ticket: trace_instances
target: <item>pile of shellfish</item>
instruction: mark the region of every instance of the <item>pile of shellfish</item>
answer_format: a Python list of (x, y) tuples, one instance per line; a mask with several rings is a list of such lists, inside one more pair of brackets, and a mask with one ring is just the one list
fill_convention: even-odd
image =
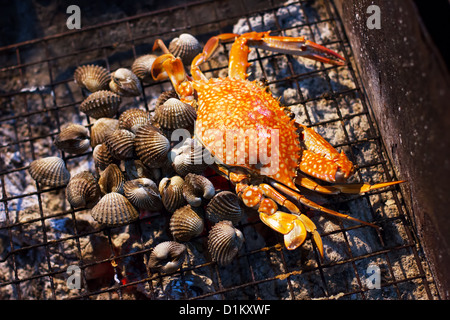
[[(186, 259), (186, 243), (210, 230), (207, 239), (207, 255), (213, 261), (221, 265), (229, 264), (237, 255), (244, 240), (243, 234), (237, 227), (243, 214), (238, 198), (234, 192), (216, 190), (212, 182), (203, 175), (208, 165), (203, 159), (206, 151), (196, 146), (193, 139), (171, 141), (171, 134), (178, 129), (186, 130), (192, 138), (196, 117), (196, 108), (179, 100), (175, 91), (164, 92), (157, 98), (154, 113), (141, 108), (131, 108), (118, 114), (124, 97), (134, 97), (142, 94), (144, 84), (152, 81), (150, 70), (156, 55), (148, 54), (136, 59), (130, 69), (120, 68), (112, 72), (98, 65), (82, 65), (75, 70), (74, 80), (88, 96), (79, 105), (81, 112), (94, 119), (93, 124), (88, 126), (72, 123), (64, 125), (54, 139), (54, 143), (61, 151), (76, 155), (86, 153), (91, 147), (95, 169), (71, 175), (62, 158), (53, 156), (36, 160), (30, 164), (29, 173), (40, 184), (52, 187), (66, 186), (66, 199), (74, 209), (88, 208), (94, 220), (100, 224), (113, 227), (126, 225), (138, 220), (142, 212), (165, 212), (171, 215), (169, 226), (172, 240), (159, 243), (151, 251), (147, 260), (149, 269), (165, 273), (177, 271)], [(188, 63), (202, 48), (194, 36), (183, 34), (170, 42), (169, 50)]]

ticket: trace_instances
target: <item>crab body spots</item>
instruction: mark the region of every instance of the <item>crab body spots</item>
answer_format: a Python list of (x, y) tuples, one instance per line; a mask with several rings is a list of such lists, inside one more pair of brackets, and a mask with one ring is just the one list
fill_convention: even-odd
[(210, 150), (219, 162), (229, 166), (240, 166), (259, 174), (264, 174), (296, 190), (293, 180), (296, 175), (300, 149), (295, 125), (291, 119), (285, 114), (278, 101), (262, 86), (256, 81), (252, 82), (235, 78), (220, 78), (207, 81), (194, 81), (193, 85), (198, 95), (198, 106), (196, 128), (196, 134), (206, 148)]

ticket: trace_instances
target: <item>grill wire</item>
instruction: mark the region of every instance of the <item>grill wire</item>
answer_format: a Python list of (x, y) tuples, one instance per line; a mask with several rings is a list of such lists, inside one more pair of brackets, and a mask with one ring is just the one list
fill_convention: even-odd
[[(78, 122), (90, 128), (92, 120), (80, 112), (78, 108), (85, 95), (73, 82), (73, 72), (78, 65), (92, 63), (103, 65), (112, 71), (123, 66), (129, 66), (136, 57), (150, 51), (156, 37), (168, 41), (182, 32), (192, 33), (203, 43), (212, 35), (233, 31), (231, 27), (239, 21), (250, 31), (270, 28), (275, 35), (287, 35), (301, 30), (309, 35), (309, 39), (344, 54), (348, 62), (352, 60), (352, 53), (332, 2), (292, 1), (288, 3), (272, 0), (260, 2), (256, 8), (253, 1), (205, 1), (193, 2), (142, 14), (0, 48), (2, 82), (8, 85), (1, 90), (1, 150), (0, 251), (0, 299), (9, 299), (334, 299), (440, 299), (399, 188), (392, 187), (364, 195), (329, 197), (325, 206), (378, 224), (384, 228), (379, 233), (367, 227), (316, 214), (312, 215), (325, 244), (325, 258), (322, 262), (309, 239), (301, 249), (289, 251), (284, 248), (282, 237), (269, 230), (258, 220), (248, 220), (238, 225), (247, 239), (232, 265), (221, 267), (205, 259), (191, 257), (181, 270), (169, 275), (153, 273), (146, 269), (144, 261), (150, 250), (146, 245), (148, 228), (164, 229), (167, 216), (162, 214), (144, 217), (127, 227), (133, 242), (125, 252), (117, 252), (118, 228), (100, 227), (91, 230), (78, 218), (88, 210), (71, 208), (64, 198), (64, 188), (43, 187), (31, 179), (27, 171), (32, 160), (54, 155), (62, 157), (72, 174), (79, 163), (92, 163), (92, 149), (81, 155), (64, 154), (53, 145), (54, 138), (66, 122)], [(338, 128), (344, 137), (331, 143), (338, 149), (342, 149), (359, 166), (354, 181), (380, 182), (397, 179), (385, 152), (381, 136), (371, 115), (369, 105), (352, 64), (340, 67), (315, 63), (313, 68), (299, 70), (297, 64), (305, 62), (299, 58), (252, 49), (252, 70), (264, 79), (276, 97), (283, 95), (282, 102), (297, 113), (303, 123), (330, 137), (326, 128)], [(171, 89), (170, 82), (145, 84), (143, 95), (129, 102), (152, 111), (153, 92)], [(107, 240), (103, 247), (107, 251), (90, 260), (84, 258), (86, 243), (95, 238)], [(67, 269), (72, 264), (81, 268), (81, 289), (67, 289)], [(371, 289), (367, 282), (369, 265), (379, 266), (381, 274), (381, 289)], [(281, 13), (294, 9), (305, 18), (294, 26), (284, 27)], [(205, 64), (203, 69), (208, 77), (226, 71), (225, 62), (219, 65)], [(333, 114), (332, 118), (323, 118), (314, 114), (324, 101)], [(202, 252), (207, 235), (203, 234), (193, 243), (193, 252)], [(324, 41), (318, 28), (327, 25), (334, 35)], [(353, 126), (366, 126), (365, 136), (354, 136)], [(303, 84), (312, 82), (323, 85), (305, 92)], [(370, 149), (376, 155), (366, 162), (361, 154)], [(101, 284), (91, 274), (93, 269), (104, 274)], [(339, 75), (344, 71), (350, 75), (344, 84), (339, 82)], [(278, 74), (277, 64), (284, 63), (286, 73)], [(226, 56), (231, 44), (222, 44), (221, 48)], [(267, 16), (274, 17), (272, 25), (264, 25)], [(203, 12), (202, 20), (188, 18)], [(44, 74), (44, 80), (35, 80), (35, 74)], [(274, 72), (267, 72), (267, 64), (272, 64)], [(177, 23), (171, 26), (167, 19), (177, 19)], [(287, 86), (291, 95), (282, 94)], [(64, 251), (69, 246), (73, 248), (73, 253)], [(368, 237), (372, 243), (362, 245)]]

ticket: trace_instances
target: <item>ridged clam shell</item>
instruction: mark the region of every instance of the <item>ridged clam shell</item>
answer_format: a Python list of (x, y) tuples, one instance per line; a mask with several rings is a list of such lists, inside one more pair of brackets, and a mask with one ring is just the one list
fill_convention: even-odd
[(114, 117), (116, 114), (122, 101), (120, 96), (110, 91), (106, 90), (102, 90), (94, 92), (90, 95), (82, 102), (80, 106), (80, 110), (89, 116), (96, 119), (103, 118), (103, 117), (110, 118)]
[(152, 54), (147, 54), (137, 58), (133, 63), (131, 67), (132, 72), (139, 78), (144, 82), (149, 83), (153, 81), (151, 70), (154, 61), (157, 57), (156, 55)]
[(204, 222), (197, 212), (194, 211), (190, 205), (186, 205), (176, 210), (172, 215), (170, 219), (170, 230), (175, 240), (180, 241), (189, 241), (193, 238), (201, 234), (203, 230), (204, 226)]
[(120, 115), (119, 120), (119, 128), (128, 130), (136, 134), (137, 129), (145, 124), (149, 123), (150, 119), (150, 115), (148, 111), (136, 108), (132, 108), (125, 111)]
[(117, 129), (105, 137), (104, 143), (108, 149), (108, 150), (113, 157), (119, 160), (132, 159), (135, 155), (134, 144), (135, 134), (125, 129)]
[(115, 164), (110, 164), (106, 169), (101, 172), (98, 183), (103, 194), (106, 194), (112, 192), (123, 193), (123, 189), (125, 181), (125, 177), (119, 167)]
[(174, 176), (169, 178), (164, 178), (160, 181), (159, 186), (159, 190), (162, 200), (163, 204), (167, 211), (172, 213), (183, 206), (187, 204), (182, 192), (184, 183), (184, 179), (179, 176)]
[(183, 195), (186, 200), (191, 206), (195, 207), (199, 207), (202, 203), (202, 199), (211, 199), (215, 194), (215, 190), (214, 186), (211, 181), (204, 176), (190, 173), (185, 176), (184, 180), (185, 182), (183, 186)]
[(102, 171), (106, 169), (110, 164), (115, 162), (116, 160), (117, 159), (113, 158), (105, 144), (104, 145), (103, 143), (96, 146), (93, 151), (93, 157), (96, 168), (100, 171)]
[(115, 192), (111, 192), (103, 196), (96, 205), (92, 208), (91, 213), (92, 217), (98, 222), (110, 226), (118, 226), (123, 225), (129, 223), (138, 219), (139, 215), (138, 211), (134, 207), (123, 195)]
[(163, 104), (169, 99), (171, 98), (175, 98), (177, 99), (179, 98), (178, 95), (175, 90), (168, 90), (170, 91), (165, 91), (160, 94), (155, 103), (155, 109), (162, 105)]
[(202, 51), (202, 47), (198, 40), (193, 36), (187, 33), (183, 33), (177, 37), (172, 40), (169, 45), (169, 50), (175, 57), (179, 57), (185, 65), (190, 65), (190, 64), (197, 54), (198, 54)]
[(134, 140), (134, 145), (137, 157), (141, 160), (143, 164), (150, 168), (158, 168), (162, 166), (167, 160), (168, 153), (170, 149), (170, 143), (168, 139), (156, 128), (149, 124), (142, 126), (136, 131), (136, 136)]
[(30, 163), (29, 172), (33, 179), (46, 186), (55, 187), (62, 186), (68, 183), (70, 179), (70, 173), (67, 169), (64, 162), (62, 158), (56, 157), (46, 157), (34, 161)]
[(123, 187), (125, 196), (135, 207), (151, 211), (156, 211), (162, 209), (162, 204), (157, 185), (151, 179), (145, 178), (141, 178), (133, 180), (126, 181)]
[(155, 112), (153, 120), (157, 122), (162, 129), (166, 131), (172, 131), (176, 129), (193, 129), (194, 124), (197, 117), (196, 110), (190, 105), (183, 102), (176, 98), (170, 98), (155, 109)]
[(84, 65), (77, 68), (74, 73), (74, 80), (80, 87), (85, 88), (91, 92), (95, 92), (100, 90), (104, 90), (108, 89), (110, 78), (110, 74), (108, 70), (103, 67), (96, 65)]
[(90, 148), (89, 130), (85, 127), (81, 125), (72, 123), (61, 129), (60, 133), (56, 135), (54, 142), (57, 147), (65, 152), (73, 154), (80, 154), (85, 152)]
[(141, 83), (139, 79), (131, 70), (124, 68), (118, 68), (115, 72), (111, 73), (111, 80), (109, 84), (110, 90), (118, 94), (118, 95), (131, 97), (135, 96), (139, 96), (142, 92), (142, 88)]
[(119, 128), (119, 121), (118, 119), (110, 118), (98, 118), (94, 123), (91, 128), (91, 146), (94, 147), (98, 145), (103, 143), (106, 136), (114, 131)]
[(238, 196), (234, 193), (229, 191), (221, 191), (214, 196), (208, 204), (206, 208), (206, 218), (213, 223), (216, 223), (223, 220), (227, 220), (231, 221), (235, 226), (240, 222), (242, 215), (242, 209), (240, 205)]
[(171, 273), (177, 271), (182, 265), (186, 257), (187, 249), (185, 245), (174, 241), (165, 241), (155, 246), (149, 256), (147, 264), (150, 270), (163, 272), (164, 273)]
[(66, 198), (71, 205), (75, 208), (80, 208), (82, 207), (91, 208), (97, 203), (101, 196), (101, 191), (96, 179), (90, 171), (84, 171), (72, 176), (66, 188)]
[(189, 173), (200, 174), (208, 167), (208, 163), (213, 163), (211, 162), (207, 162), (206, 154), (207, 156), (208, 152), (202, 146), (193, 139), (186, 139), (184, 144), (180, 148), (171, 150), (170, 155), (172, 161), (172, 165), (176, 173), (181, 176), (185, 176)]
[(225, 221), (225, 220), (217, 223), (212, 227), (209, 233), (208, 238), (208, 250), (211, 257), (212, 261), (216, 262), (220, 265), (226, 265), (230, 263), (234, 259), (241, 247), (244, 241), (243, 235), (241, 231), (233, 226), (231, 221)]

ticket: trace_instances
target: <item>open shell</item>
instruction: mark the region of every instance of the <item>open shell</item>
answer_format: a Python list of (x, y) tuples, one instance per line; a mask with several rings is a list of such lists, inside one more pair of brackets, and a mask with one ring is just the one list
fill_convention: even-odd
[(187, 204), (182, 192), (184, 183), (184, 179), (178, 176), (174, 176), (169, 178), (163, 178), (160, 182), (159, 189), (163, 204), (167, 211), (172, 213), (183, 206)]
[(91, 172), (87, 171), (84, 171), (72, 176), (66, 188), (66, 198), (71, 205), (75, 208), (80, 208), (82, 207), (91, 208), (97, 203), (101, 196), (101, 192), (97, 181)]
[(176, 173), (181, 176), (185, 176), (189, 173), (199, 174), (203, 173), (208, 166), (209, 161), (207, 157), (208, 153), (207, 150), (202, 147), (200, 143), (198, 143), (193, 139), (186, 139), (184, 143), (180, 148), (170, 150), (170, 156), (172, 160), (172, 165)]
[(204, 222), (202, 218), (190, 205), (186, 205), (176, 210), (172, 215), (170, 221), (170, 230), (175, 240), (180, 241), (189, 241), (193, 238), (200, 235), (204, 228)]
[(81, 154), (87, 151), (90, 148), (89, 130), (82, 125), (71, 123), (62, 129), (60, 133), (56, 135), (54, 142), (57, 147), (65, 152), (73, 154)]
[(124, 169), (125, 175), (127, 180), (132, 180), (142, 178), (146, 178), (150, 179), (154, 181), (160, 181), (161, 175), (161, 171), (156, 168), (148, 168), (143, 164), (141, 160), (135, 159), (129, 159), (124, 161)]
[(171, 273), (177, 271), (182, 265), (186, 257), (187, 249), (185, 245), (174, 241), (166, 241), (159, 244), (151, 251), (147, 264), (148, 268), (153, 271), (157, 271), (165, 273)]
[(110, 118), (114, 117), (118, 111), (120, 105), (122, 100), (120, 96), (110, 91), (106, 90), (101, 90), (95, 92), (90, 95), (82, 102), (80, 106), (80, 110), (89, 116), (93, 118), (98, 119), (103, 117)]
[(120, 115), (119, 120), (119, 128), (128, 130), (136, 134), (137, 129), (145, 124), (149, 123), (150, 119), (150, 115), (148, 111), (137, 108), (133, 108), (125, 111)]
[(208, 250), (211, 257), (212, 261), (216, 262), (220, 265), (226, 265), (230, 263), (234, 259), (241, 247), (244, 241), (243, 235), (241, 231), (233, 226), (231, 221), (225, 221), (225, 220), (217, 223), (212, 227), (209, 233), (208, 238)]
[(195, 57), (198, 54), (202, 51), (202, 47), (198, 40), (192, 35), (187, 33), (183, 33), (177, 37), (172, 40), (169, 45), (169, 50), (175, 57), (179, 57), (185, 65), (190, 65), (192, 61)]
[(119, 121), (118, 119), (110, 118), (98, 118), (94, 123), (91, 128), (91, 146), (94, 147), (104, 142), (106, 135), (107, 135), (113, 132), (117, 129), (119, 128)]
[(67, 169), (65, 165), (64, 160), (58, 157), (46, 157), (34, 161), (30, 163), (29, 172), (33, 179), (44, 185), (52, 187), (56, 187), (65, 185), (69, 182), (70, 178), (70, 173)]
[(142, 92), (142, 88), (141, 83), (139, 79), (131, 70), (124, 68), (118, 68), (115, 72), (111, 73), (111, 80), (109, 84), (110, 90), (118, 94), (118, 95), (130, 97), (139, 96)]
[(156, 211), (162, 209), (162, 204), (157, 185), (151, 179), (145, 178), (140, 178), (125, 182), (123, 187), (125, 196), (135, 207), (146, 210), (152, 211)]
[(113, 157), (119, 160), (132, 159), (135, 155), (134, 144), (135, 134), (125, 129), (117, 129), (111, 133), (106, 136), (104, 143), (108, 149), (108, 150)]
[(85, 88), (91, 92), (95, 92), (100, 90), (104, 90), (108, 89), (110, 78), (110, 74), (108, 70), (103, 67), (96, 65), (84, 65), (77, 68), (74, 73), (74, 80), (80, 87)]
[(103, 196), (97, 204), (92, 208), (91, 213), (92, 217), (98, 222), (110, 226), (120, 226), (134, 221), (138, 219), (139, 215), (138, 211), (134, 207), (123, 195), (115, 192), (111, 192)]
[(209, 181), (205, 176), (190, 173), (185, 176), (184, 180), (185, 182), (183, 186), (183, 195), (186, 200), (191, 206), (195, 207), (199, 207), (202, 203), (202, 199), (211, 199), (215, 194), (215, 190), (214, 186), (211, 181)]
[(106, 169), (101, 172), (98, 183), (103, 194), (106, 194), (112, 192), (123, 193), (123, 189), (125, 181), (125, 177), (119, 167), (115, 164), (110, 164)]
[(136, 136), (134, 142), (135, 150), (138, 157), (143, 163), (145, 165), (150, 168), (159, 168), (163, 166), (166, 162), (168, 153), (170, 149), (170, 142), (158, 129), (148, 123), (147, 125), (141, 126), (136, 132)]
[(240, 221), (242, 217), (242, 209), (240, 205), (238, 196), (234, 193), (229, 191), (221, 191), (214, 196), (208, 204), (206, 208), (206, 218), (213, 223), (216, 223), (223, 220), (227, 220), (232, 221), (233, 225), (237, 225)]

